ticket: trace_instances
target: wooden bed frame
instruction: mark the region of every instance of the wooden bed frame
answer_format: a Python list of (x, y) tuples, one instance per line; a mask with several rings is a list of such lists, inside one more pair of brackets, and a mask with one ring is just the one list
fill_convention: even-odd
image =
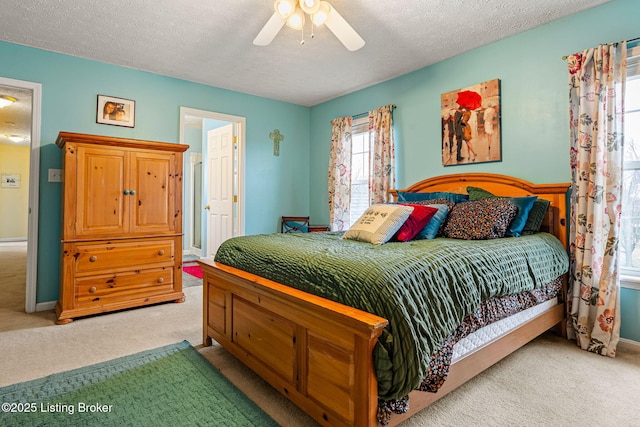
[[(209, 346), (214, 339), (322, 425), (375, 426), (378, 403), (376, 378), (372, 353), (378, 337), (388, 322), (384, 318), (315, 296), (234, 268), (205, 259), (200, 261), (204, 274), (204, 335), (204, 345)], [(564, 300), (514, 330), (452, 364), (448, 378), (437, 393), (415, 391), (410, 394), (410, 411), (406, 414), (392, 416), (391, 425), (397, 424), (419, 411), (554, 326), (563, 331), (565, 315)], [(466, 193), (466, 186), (477, 186), (498, 195), (512, 196), (535, 195), (552, 202), (542, 229), (555, 235), (567, 248), (567, 207), (566, 198), (569, 184), (535, 184), (509, 176), (481, 173), (468, 173), (434, 177), (419, 182), (401, 191), (420, 192), (445, 191)]]

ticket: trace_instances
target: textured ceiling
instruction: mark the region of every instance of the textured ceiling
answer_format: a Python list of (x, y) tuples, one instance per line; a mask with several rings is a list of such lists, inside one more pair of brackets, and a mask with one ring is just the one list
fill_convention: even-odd
[(355, 52), (350, 52), (324, 27), (316, 29), (314, 40), (306, 36), (306, 43), (300, 46), (301, 33), (285, 26), (268, 47), (253, 46), (252, 41), (273, 13), (273, 0), (3, 0), (0, 15), (0, 39), (16, 43), (132, 68), (307, 106), (311, 106), (426, 66), (475, 48), (608, 1), (602, 0), (332, 0), (329, 1), (366, 41), (366, 46)]

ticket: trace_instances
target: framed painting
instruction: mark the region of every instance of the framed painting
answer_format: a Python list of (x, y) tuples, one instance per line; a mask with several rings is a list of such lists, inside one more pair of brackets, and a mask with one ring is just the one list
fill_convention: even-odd
[(133, 100), (125, 99), (102, 95), (98, 95), (97, 100), (96, 123), (128, 127), (134, 128), (135, 124), (135, 101)]
[(441, 123), (442, 165), (447, 166), (501, 161), (501, 132), (500, 79), (495, 79), (441, 94)]
[(2, 174), (1, 177), (2, 181), (1, 186), (3, 188), (20, 188), (20, 174)]

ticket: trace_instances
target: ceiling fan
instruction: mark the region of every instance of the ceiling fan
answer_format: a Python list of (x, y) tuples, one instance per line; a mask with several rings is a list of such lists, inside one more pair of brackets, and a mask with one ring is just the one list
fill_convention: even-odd
[[(263, 46), (269, 45), (284, 25), (302, 31), (306, 20), (305, 14), (309, 16), (312, 22), (312, 26), (326, 25), (346, 48), (351, 51), (355, 51), (363, 47), (365, 42), (337, 11), (327, 1), (313, 0), (276, 0), (274, 4), (274, 13), (253, 41), (254, 45)], [(303, 38), (300, 44), (305, 44)]]

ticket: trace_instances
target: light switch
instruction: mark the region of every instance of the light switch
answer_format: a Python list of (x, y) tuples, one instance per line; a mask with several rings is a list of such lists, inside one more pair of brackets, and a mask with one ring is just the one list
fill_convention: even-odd
[(61, 182), (62, 180), (62, 170), (60, 169), (48, 169), (48, 182)]

